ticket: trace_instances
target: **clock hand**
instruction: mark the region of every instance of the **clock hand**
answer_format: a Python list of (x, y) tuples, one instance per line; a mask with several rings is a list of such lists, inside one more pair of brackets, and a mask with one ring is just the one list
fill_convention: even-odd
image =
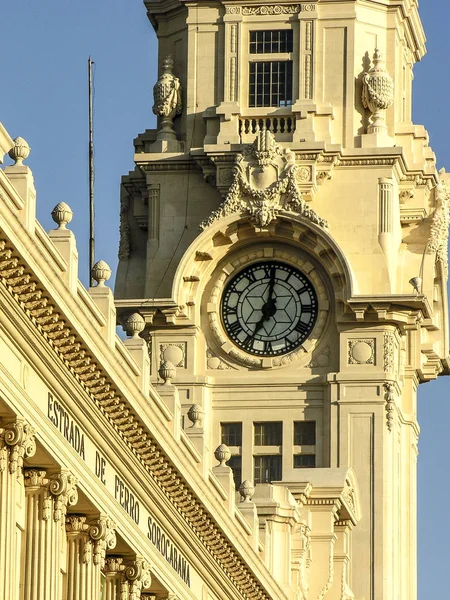
[(271, 277), (269, 285), (269, 291), (268, 298), (267, 302), (270, 302), (272, 300), (274, 287), (275, 283), (275, 267), (272, 267), (270, 277)]

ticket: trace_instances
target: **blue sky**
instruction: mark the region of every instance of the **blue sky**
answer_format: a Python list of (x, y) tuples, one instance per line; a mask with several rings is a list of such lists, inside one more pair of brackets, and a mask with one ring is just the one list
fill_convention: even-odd
[[(0, 120), (12, 136), (23, 136), (33, 149), (27, 163), (33, 169), (38, 195), (38, 218), (47, 230), (54, 226), (49, 213), (59, 201), (68, 202), (75, 214), (71, 227), (77, 237), (80, 260), (80, 279), (88, 284), (87, 60), (90, 53), (95, 63), (96, 259), (105, 259), (114, 271), (117, 263), (120, 176), (133, 168), (133, 138), (145, 129), (154, 127), (152, 88), (156, 80), (156, 43), (142, 0), (40, 0), (15, 0), (3, 3), (0, 15), (1, 63)], [(419, 415), (421, 430), (419, 465), (419, 600), (446, 598), (448, 589), (447, 574), (450, 563), (450, 546), (447, 542), (447, 499), (450, 494), (448, 428), (450, 421), (450, 378), (441, 378), (436, 382), (421, 387), (419, 398)], [(450, 47), (448, 24), (450, 20), (450, 2), (446, 0), (427, 0), (421, 3), (421, 14), (428, 41), (428, 54), (415, 70), (414, 121), (427, 127), (440, 167), (450, 168), (450, 121), (448, 107), (450, 84), (446, 65)]]

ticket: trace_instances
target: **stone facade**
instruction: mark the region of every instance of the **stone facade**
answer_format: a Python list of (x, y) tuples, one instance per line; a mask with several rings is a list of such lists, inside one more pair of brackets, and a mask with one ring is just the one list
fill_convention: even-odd
[(438, 173), (426, 131), (411, 122), (413, 64), (425, 54), (424, 39), (416, 4), (410, 1), (270, 2), (223, 0), (202, 2), (146, 0), (147, 11), (158, 35), (161, 78), (155, 86), (155, 107), (164, 95), (172, 102), (169, 119), (159, 111), (158, 129), (147, 131), (135, 139), (135, 170), (122, 179), (120, 260), (114, 293), (120, 321), (137, 311), (146, 322), (142, 334), (150, 349), (151, 381), (157, 390), (176, 386), (186, 432), (204, 458), (203, 475), (208, 476), (214, 448), (229, 443), (218, 454), (223, 479), (229, 481), (223, 460), (233, 467), (236, 485), (245, 481), (244, 514), (259, 515), (259, 557), (282, 588), (299, 598), (416, 598), (416, 467), (418, 432), (415, 397), (418, 385), (448, 372), (447, 251), (450, 188), (446, 172)]

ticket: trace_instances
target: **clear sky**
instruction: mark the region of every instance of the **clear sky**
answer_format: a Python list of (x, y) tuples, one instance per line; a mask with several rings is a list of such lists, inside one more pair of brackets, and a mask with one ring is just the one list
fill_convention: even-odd
[[(133, 138), (145, 129), (154, 127), (152, 88), (156, 80), (156, 43), (142, 0), (13, 0), (4, 0), (0, 11), (1, 67), (0, 100), (0, 120), (11, 135), (24, 137), (33, 149), (27, 163), (33, 169), (38, 195), (38, 218), (47, 230), (54, 226), (49, 213), (58, 202), (66, 201), (75, 213), (71, 228), (76, 233), (80, 259), (80, 279), (88, 285), (87, 60), (90, 53), (95, 63), (96, 247), (96, 260), (105, 259), (114, 271), (117, 265), (120, 176), (133, 168)], [(448, 571), (450, 567), (450, 550), (447, 500), (450, 495), (449, 459), (450, 377), (421, 387), (419, 399), (419, 417), (422, 430), (419, 461), (419, 600), (434, 600), (448, 597)], [(448, 102), (450, 83), (448, 72), (450, 5), (449, 0), (425, 0), (419, 4), (428, 42), (428, 55), (416, 67), (414, 121), (427, 127), (440, 166), (450, 167), (450, 124)]]

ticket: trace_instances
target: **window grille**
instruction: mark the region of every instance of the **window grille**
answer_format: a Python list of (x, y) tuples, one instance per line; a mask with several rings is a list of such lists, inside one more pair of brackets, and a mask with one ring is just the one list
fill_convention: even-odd
[(264, 456), (254, 456), (254, 483), (269, 483), (273, 481), (280, 481), (282, 478), (282, 455), (268, 455)]
[(255, 446), (282, 446), (282, 422), (261, 422), (259, 423), (254, 423), (254, 442)]
[(286, 53), (289, 53), (293, 51), (293, 31), (285, 29), (283, 30), (275, 30), (253, 31), (250, 32), (250, 54)]
[(249, 107), (275, 107), (288, 106), (292, 105), (292, 81), (293, 65), (292, 61), (257, 61), (250, 62), (249, 85)]

